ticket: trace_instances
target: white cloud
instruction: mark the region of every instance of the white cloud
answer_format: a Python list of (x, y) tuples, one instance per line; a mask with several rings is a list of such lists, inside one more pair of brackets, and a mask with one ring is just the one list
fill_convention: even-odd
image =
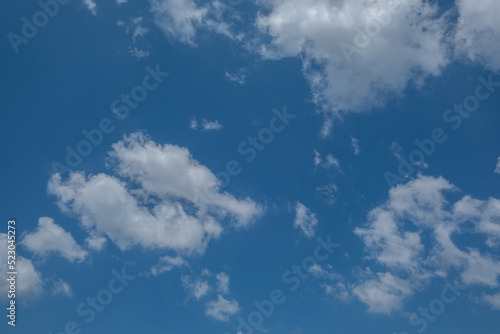
[(218, 299), (207, 303), (206, 306), (206, 314), (211, 317), (218, 320), (227, 322), (229, 320), (229, 316), (233, 315), (239, 312), (240, 310), (238, 303), (234, 300), (227, 300), (222, 296), (218, 294)]
[(325, 156), (325, 160), (324, 163), (320, 153), (315, 149), (313, 152), (314, 152), (314, 163), (315, 167), (320, 167), (325, 169), (329, 169), (332, 167), (334, 167), (336, 171), (342, 173), (342, 170), (340, 166), (340, 163), (337, 158), (336, 158), (331, 154), (327, 154), (326, 158)]
[(128, 0), (116, 0), (116, 3), (119, 5), (126, 3), (127, 3)]
[(324, 164), (324, 168), (328, 169), (332, 167), (333, 166), (337, 170), (340, 172), (342, 172), (341, 167), (340, 169), (340, 164), (337, 158), (335, 158), (332, 154), (328, 154), (326, 157), (326, 161)]
[(334, 184), (332, 183), (321, 186), (317, 186), (315, 190), (319, 193), (325, 202), (331, 205), (333, 205), (336, 201), (337, 197), (338, 187)]
[(326, 295), (329, 295), (336, 299), (346, 302), (351, 300), (351, 295), (350, 288), (347, 286), (342, 282), (336, 282), (332, 284), (325, 283), (322, 286), (324, 289)]
[(54, 219), (47, 217), (40, 217), (38, 223), (38, 225), (35, 231), (27, 234), (23, 239), (22, 244), (35, 254), (44, 257), (52, 253), (57, 253), (71, 262), (80, 261), (84, 260), (88, 253), (80, 246), (76, 242), (69, 232), (65, 231), (62, 227), (54, 223)]
[(370, 224), (368, 228), (363, 229), (359, 228), (355, 228), (355, 233), (362, 238), (366, 248), (369, 253), (370, 258), (375, 258), (379, 262), (389, 267), (394, 267), (413, 268), (419, 259), (419, 255), (423, 249), (419, 234), (415, 232), (403, 232), (399, 231), (395, 220), (391, 213), (380, 209), (375, 209), (370, 212), (369, 217)]
[(175, 38), (186, 44), (195, 45), (194, 40), (197, 26), (202, 25), (204, 19), (207, 14), (207, 8), (199, 8), (192, 0), (166, 0), (160, 1), (154, 0), (151, 4), (151, 10), (155, 16), (155, 22), (167, 36)]
[(225, 192), (221, 194), (219, 182), (211, 171), (193, 158), (187, 149), (173, 145), (160, 145), (152, 141), (141, 133), (134, 133), (113, 145), (113, 150), (110, 154), (111, 160), (120, 178), (102, 173), (88, 176), (81, 172), (71, 173), (67, 180), (63, 180), (59, 174), (53, 175), (48, 184), (49, 193), (57, 196), (59, 206), (64, 210), (79, 215), (82, 227), (90, 233), (106, 236), (124, 250), (136, 245), (146, 248), (169, 248), (177, 251), (196, 252), (203, 252), (210, 239), (221, 235), (222, 227), (219, 221), (226, 217), (236, 226), (246, 226), (262, 213), (261, 207), (248, 198), (240, 200)]
[(238, 18), (227, 9), (230, 7), (219, 1), (213, 1), (200, 6), (191, 0), (153, 0), (151, 3), (151, 12), (153, 13), (156, 25), (160, 28), (167, 37), (175, 39), (185, 44), (196, 46), (195, 38), (199, 30), (208, 30), (238, 41), (242, 39), (243, 35), (234, 33), (230, 22)]
[(127, 23), (121, 20), (117, 21), (117, 25), (125, 28), (127, 34), (131, 34), (133, 42), (136, 42), (136, 38), (144, 36), (149, 32), (149, 29), (145, 28), (143, 25), (144, 18), (140, 16), (138, 17), (130, 19)]
[(72, 297), (73, 296), (73, 292), (71, 286), (66, 282), (61, 279), (54, 281), (52, 285), (52, 294), (56, 296), (60, 295), (68, 297)]
[(496, 293), (498, 294), (490, 295), (484, 295), (483, 297), (484, 301), (490, 305), (495, 309), (500, 310), (500, 293)]
[[(364, 242), (369, 259), (386, 268), (387, 272), (378, 272), (376, 278), (363, 279), (354, 286), (353, 293), (362, 301), (368, 305), (371, 312), (388, 313), (401, 308), (405, 299), (413, 294), (413, 290), (429, 283), (431, 279), (438, 277), (446, 277), (452, 273), (458, 274), (464, 284), (490, 288), (499, 288), (500, 262), (486, 251), (470, 247), (462, 247), (454, 241), (454, 235), (472, 233), (485, 238), (487, 247), (496, 248), (500, 241), (500, 200), (491, 198), (484, 201), (474, 199), (467, 195), (451, 205), (444, 196), (445, 192), (457, 191), (457, 188), (441, 177), (437, 178), (421, 176), (407, 183), (396, 186), (389, 191), (389, 200), (370, 211), (367, 226), (360, 228), (355, 228), (355, 232)], [(423, 237), (430, 240), (424, 244)], [(368, 268), (368, 276), (373, 276)]]
[[(320, 111), (339, 117), (350, 112), (361, 112), (385, 105), (393, 97), (404, 93), (405, 89), (411, 84), (420, 85), (426, 77), (440, 75), (443, 68), (448, 62), (446, 48), (443, 43), (446, 29), (446, 22), (438, 17), (438, 6), (422, 0), (397, 1), (398, 7), (395, 13), (391, 14), (387, 11), (393, 1), (389, 0), (366, 1), (362, 0), (342, 1), (316, 0), (268, 0), (268, 10), (259, 14), (257, 24), (261, 31), (272, 38), (271, 44), (261, 46), (260, 52), (266, 58), (301, 57), (303, 65), (303, 72), (311, 87), (313, 98)], [(368, 42), (360, 40), (354, 41), (358, 31), (369, 29), (368, 34), (372, 36)], [(344, 56), (342, 49), (348, 43), (357, 51), (348, 57)], [(330, 119), (322, 131), (323, 136), (327, 136), (332, 124)]]
[(84, 5), (86, 6), (88, 10), (92, 13), (92, 15), (96, 16), (97, 14), (97, 6), (94, 0), (83, 0)]
[(333, 271), (333, 267), (330, 265), (323, 266), (319, 264), (315, 264), (310, 266), (308, 270), (313, 276), (318, 277), (323, 277), (331, 279), (339, 279), (343, 277), (339, 274), (338, 274)]
[(218, 122), (218, 120), (213, 121), (209, 121), (204, 118), (201, 123), (202, 124), (198, 124), (196, 117), (192, 117), (190, 121), (190, 128), (194, 130), (198, 130), (199, 129), (202, 131), (215, 131), (220, 130), (222, 129), (222, 125)]
[[(391, 145), (390, 150), (394, 157), (396, 157), (399, 163), (402, 164), (408, 164), (407, 160), (405, 157), (405, 152), (404, 150), (398, 142), (392, 142)], [(414, 165), (424, 169), (428, 168), (428, 164), (424, 161), (420, 161), (420, 160), (413, 163)]]
[(138, 47), (134, 47), (134, 48), (129, 49), (129, 53), (134, 57), (138, 59), (144, 58), (150, 55), (149, 51), (142, 50), (137, 48)]
[(400, 144), (399, 143), (395, 141), (396, 142), (392, 142), (390, 147), (390, 151), (399, 161), (402, 158), (404, 151)]
[(117, 22), (117, 26), (124, 27), (127, 34), (132, 36), (132, 41), (134, 45), (129, 47), (129, 54), (138, 59), (144, 58), (149, 56), (150, 52), (144, 49), (149, 49), (149, 47), (138, 47), (136, 46), (138, 42), (139, 37), (143, 37), (149, 32), (148, 28), (144, 27), (143, 23), (145, 18), (138, 16), (127, 21), (119, 20)]
[(358, 141), (355, 137), (351, 136), (351, 145), (353, 149), (353, 151), (355, 155), (359, 155), (360, 151), (360, 149)]
[[(34, 267), (31, 261), (17, 254), (16, 263), (17, 276), (16, 285), (16, 297), (26, 299), (36, 298), (43, 290), (43, 282), (40, 274)], [(0, 249), (4, 250), (0, 254), (0, 291), (5, 292), (0, 294), (0, 299), (7, 299), (7, 293), (9, 290), (9, 284), (7, 280), (10, 277), (6, 274), (9, 272), (7, 257), (8, 241), (7, 234), (3, 233), (0, 233)]]
[(315, 277), (321, 279), (326, 280), (327, 283), (320, 284), (324, 290), (325, 294), (330, 296), (336, 299), (346, 302), (350, 301), (351, 295), (350, 287), (345, 284), (343, 276), (339, 274), (334, 271), (332, 265), (328, 264), (323, 266), (319, 264), (315, 264), (309, 267), (309, 272)]
[(229, 293), (229, 276), (225, 273), (222, 272), (216, 275), (217, 283), (217, 291), (223, 294), (225, 294)]
[(200, 278), (195, 278), (188, 276), (182, 276), (181, 279), (183, 285), (188, 294), (194, 297), (198, 300), (199, 300), (209, 292), (211, 291), (211, 288), (207, 281), (203, 280)]
[(474, 199), (469, 196), (465, 196), (455, 204), (453, 213), (456, 220), (461, 221), (475, 221), (475, 228), (478, 233), (482, 233), (487, 236), (486, 243), (489, 247), (496, 247), (500, 245), (500, 222), (498, 217), (500, 217), (500, 200), (493, 198), (483, 201)]
[(314, 151), (314, 164), (316, 167), (320, 165), (322, 161), (321, 155), (315, 148)]
[(326, 169), (330, 169), (330, 168), (334, 167), (337, 172), (342, 173), (342, 168), (340, 168), (340, 163), (338, 159), (336, 158), (331, 154), (330, 153), (326, 155), (324, 163), (320, 153), (316, 150), (314, 150), (314, 166), (319, 167)]
[(161, 273), (169, 271), (175, 268), (175, 267), (179, 267), (187, 265), (187, 263), (183, 258), (179, 257), (164, 256), (159, 259), (159, 263), (151, 268), (151, 273), (155, 276), (156, 276)]
[(87, 248), (92, 249), (98, 251), (100, 251), (105, 247), (107, 240), (106, 238), (100, 235), (93, 233), (91, 233), (85, 240), (85, 244)]
[(228, 274), (221, 272), (215, 275), (215, 281), (212, 285), (208, 282), (209, 278), (213, 281), (214, 276), (208, 269), (204, 269), (199, 277), (193, 276), (182, 276), (181, 279), (184, 289), (188, 292), (188, 298), (193, 297), (198, 301), (203, 297), (207, 296), (210, 292), (215, 291), (217, 292), (217, 299), (209, 301), (205, 304), (206, 310), (205, 312), (208, 316), (221, 321), (228, 321), (230, 316), (239, 312), (240, 310), (239, 306), (236, 300), (224, 296), (229, 294), (229, 283), (230, 279)]
[(376, 278), (364, 282), (353, 289), (353, 294), (357, 296), (360, 300), (369, 306), (369, 312), (390, 314), (392, 310), (401, 308), (404, 299), (413, 294), (411, 286), (407, 281), (394, 276), (388, 272), (386, 273), (379, 273)]
[(196, 130), (198, 127), (198, 123), (196, 117), (192, 117), (190, 121), (190, 128), (194, 130)]
[(233, 73), (225, 72), (225, 75), (228, 80), (236, 83), (242, 85), (246, 82), (246, 72), (244, 68), (240, 69), (237, 72)]
[(494, 173), (499, 174), (500, 174), (500, 157), (497, 158), (497, 163), (495, 168)]
[(472, 61), (480, 63), (490, 70), (496, 71), (500, 70), (500, 45), (497, 38), (500, 33), (500, 23), (497, 18), (500, 17), (500, 8), (495, 0), (457, 0), (456, 3), (458, 7), (459, 14), (455, 40), (457, 50), (466, 56)]
[(315, 213), (311, 212), (310, 209), (305, 206), (298, 201), (295, 208), (296, 214), (294, 222), (294, 227), (299, 229), (303, 232), (306, 237), (310, 238), (314, 236), (315, 232), (315, 228), (318, 222)]
[(466, 261), (465, 268), (461, 274), (461, 277), (464, 283), (469, 284), (475, 284), (484, 285), (493, 288), (498, 287), (498, 277), (500, 274), (500, 263), (490, 256), (486, 255), (481, 255), (478, 250), (470, 249), (468, 254), (464, 252), (461, 252)]
[(214, 130), (216, 131), (222, 129), (222, 126), (217, 120), (213, 121), (208, 121), (205, 119), (203, 119), (202, 122), (202, 129), (205, 131), (210, 131)]

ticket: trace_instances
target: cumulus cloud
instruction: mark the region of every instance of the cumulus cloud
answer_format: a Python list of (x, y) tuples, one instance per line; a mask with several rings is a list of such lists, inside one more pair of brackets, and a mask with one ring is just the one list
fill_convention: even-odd
[(106, 238), (101, 235), (96, 234), (94, 233), (90, 233), (89, 238), (88, 236), (85, 240), (85, 244), (87, 248), (92, 249), (96, 251), (100, 251), (105, 247), (107, 240)]
[(55, 223), (53, 219), (49, 217), (40, 217), (38, 223), (38, 225), (35, 231), (29, 233), (22, 239), (22, 244), (35, 254), (44, 257), (52, 253), (58, 254), (71, 262), (80, 261), (84, 260), (88, 253), (80, 246), (75, 241), (71, 234)]
[(500, 17), (500, 9), (497, 2), (492, 0), (457, 0), (456, 3), (458, 7), (459, 14), (455, 40), (457, 50), (471, 60), (480, 64), (493, 71), (500, 71), (500, 47), (497, 36), (500, 36), (500, 23), (497, 18)]
[[(349, 112), (361, 112), (385, 105), (392, 97), (402, 94), (408, 86), (421, 84), (426, 77), (439, 75), (448, 62), (447, 50), (443, 42), (447, 24), (438, 14), (437, 5), (421, 0), (398, 1), (388, 0), (365, 1), (361, 0), (341, 1), (319, 0), (271, 0), (267, 2), (269, 8), (259, 14), (256, 22), (261, 31), (271, 38), (271, 43), (261, 46), (260, 52), (266, 58), (301, 57), (304, 74), (310, 85), (313, 98), (319, 109), (329, 115), (340, 117)], [(322, 131), (323, 136), (327, 136), (332, 124), (330, 118)]]
[(468, 195), (464, 197), (454, 205), (454, 218), (460, 222), (473, 221), (475, 224), (475, 231), (486, 235), (486, 245), (493, 248), (500, 246), (500, 223), (498, 220), (500, 216), (500, 200), (494, 198), (490, 198), (487, 200), (477, 200)]
[[(16, 293), (16, 297), (26, 299), (35, 298), (43, 291), (43, 283), (41, 275), (35, 268), (32, 262), (28, 259), (17, 254), (16, 263), (17, 270)], [(3, 233), (0, 233), (0, 249), (4, 250), (0, 255), (0, 290), (6, 292), (0, 294), (0, 299), (7, 299), (7, 291), (9, 291), (9, 284), (7, 280), (10, 277), (6, 274), (9, 272), (7, 257), (8, 241), (7, 234)]]
[[(369, 311), (379, 313), (390, 313), (401, 308), (405, 299), (412, 295), (415, 289), (427, 284), (434, 278), (445, 277), (451, 273), (457, 273), (464, 284), (493, 289), (499, 289), (500, 263), (497, 257), (484, 250), (472, 247), (463, 247), (455, 242), (453, 236), (468, 233), (473, 233), (486, 238), (486, 246), (493, 250), (498, 246), (500, 239), (500, 201), (496, 199), (478, 200), (467, 195), (451, 205), (444, 194), (459, 190), (442, 177), (435, 178), (426, 176), (419, 176), (418, 178), (393, 188), (389, 192), (389, 200), (370, 211), (366, 226), (356, 228), (354, 232), (363, 240), (369, 259), (386, 268), (386, 272), (372, 273), (368, 268), (367, 277), (354, 285), (353, 294), (369, 306)], [(493, 297), (486, 297), (485, 301), (493, 302)], [(424, 244), (423, 237), (432, 239)]]
[(226, 192), (220, 192), (220, 184), (212, 172), (193, 158), (187, 149), (173, 145), (159, 145), (140, 132), (133, 134), (114, 144), (110, 160), (119, 177), (102, 173), (94, 175), (86, 175), (82, 172), (71, 173), (65, 181), (58, 173), (52, 176), (48, 185), (49, 193), (56, 196), (59, 207), (64, 211), (75, 214), (79, 217), (83, 228), (93, 235), (106, 236), (123, 250), (136, 245), (151, 249), (164, 248), (188, 252), (203, 252), (210, 239), (219, 236), (223, 230), (220, 221), (225, 218), (236, 227), (247, 225), (263, 212), (261, 207), (249, 198), (237, 199)]
[(407, 297), (412, 295), (413, 291), (409, 282), (394, 276), (388, 272), (386, 273), (379, 273), (376, 278), (366, 281), (362, 284), (357, 286), (353, 289), (353, 294), (357, 296), (360, 300), (369, 306), (369, 311), (373, 312), (390, 314), (392, 310), (401, 308), (403, 300)]
[(227, 322), (230, 316), (235, 314), (239, 312), (240, 308), (236, 300), (232, 299), (232, 300), (225, 299), (222, 295), (218, 295), (217, 300), (211, 301), (206, 304), (206, 314), (214, 319)]
[(420, 260), (418, 256), (423, 249), (419, 233), (413, 232), (402, 232), (398, 230), (397, 223), (391, 213), (381, 210), (371, 210), (369, 218), (370, 222), (370, 226), (364, 229), (358, 228), (354, 232), (362, 238), (366, 246), (370, 251), (370, 257), (376, 258), (377, 261), (389, 267), (398, 267), (411, 268), (415, 265), (417, 260)]
[(306, 237), (311, 238), (315, 235), (315, 228), (318, 222), (315, 214), (308, 208), (298, 201), (295, 208), (296, 214), (294, 222), (294, 227), (299, 228)]

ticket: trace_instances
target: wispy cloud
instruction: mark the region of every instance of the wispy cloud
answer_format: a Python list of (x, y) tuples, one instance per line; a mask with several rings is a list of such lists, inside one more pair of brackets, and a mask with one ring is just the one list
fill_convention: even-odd
[(239, 312), (240, 308), (236, 300), (232, 299), (232, 300), (225, 299), (222, 295), (218, 295), (217, 300), (211, 301), (206, 304), (206, 314), (211, 317), (218, 320), (226, 322), (229, 321), (229, 317)]
[(190, 128), (194, 130), (209, 131), (217, 131), (222, 129), (222, 125), (218, 122), (218, 120), (213, 121), (209, 121), (204, 118), (204, 120), (203, 118), (200, 125), (195, 117), (192, 117), (190, 121)]
[(165, 272), (170, 271), (176, 267), (179, 267), (187, 265), (187, 262), (182, 258), (178, 256), (174, 257), (168, 256), (164, 256), (159, 259), (159, 263), (151, 268), (151, 274), (155, 276), (156, 276), (161, 273)]
[(314, 155), (314, 163), (315, 167), (320, 167), (325, 169), (329, 169), (333, 167), (337, 172), (342, 173), (342, 171), (339, 160), (331, 154), (327, 154), (325, 158), (326, 159), (323, 159), (320, 153), (316, 150), (313, 151)]
[(83, 0), (84, 5), (86, 6), (88, 10), (92, 13), (92, 15), (96, 16), (97, 14), (97, 6), (94, 0)]
[(351, 137), (351, 145), (353, 149), (353, 151), (355, 155), (359, 155), (360, 151), (360, 149), (358, 141), (359, 140), (352, 136)]
[(73, 296), (73, 292), (71, 286), (66, 282), (61, 279), (55, 281), (54, 282), (51, 289), (52, 295), (56, 295), (54, 296), (60, 295), (68, 297), (72, 297)]
[(312, 211), (301, 203), (297, 201), (295, 211), (296, 214), (294, 222), (294, 227), (300, 229), (306, 237), (311, 238), (315, 235), (315, 228), (318, 223), (316, 216)]
[(201, 278), (197, 278), (189, 276), (181, 276), (182, 283), (188, 294), (199, 300), (210, 292), (212, 289), (207, 281)]
[(226, 79), (230, 81), (241, 85), (245, 84), (246, 80), (246, 71), (243, 67), (242, 69), (240, 69), (236, 72), (233, 73), (225, 72)]

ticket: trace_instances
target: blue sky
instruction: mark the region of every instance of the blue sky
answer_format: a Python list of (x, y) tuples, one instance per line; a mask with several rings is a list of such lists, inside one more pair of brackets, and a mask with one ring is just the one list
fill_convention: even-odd
[(497, 333), (500, 307), (500, 164), (499, 133), (500, 77), (499, 8), (490, 0), (424, 1), (299, 0), (233, 1), (156, 0), (137, 2), (130, 0), (41, 1), (9, 3), (1, 13), (2, 59), (1, 203), (5, 230), (1, 231), (0, 303), (8, 308), (7, 221), (16, 219), (17, 264), (15, 329), (3, 314), (2, 333), (196, 333), (388, 333)]

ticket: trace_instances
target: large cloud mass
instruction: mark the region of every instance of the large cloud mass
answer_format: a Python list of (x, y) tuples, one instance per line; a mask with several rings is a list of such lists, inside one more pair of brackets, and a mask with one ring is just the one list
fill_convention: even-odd
[[(370, 311), (380, 313), (388, 313), (401, 308), (405, 299), (414, 294), (414, 291), (427, 284), (433, 278), (447, 278), (453, 273), (457, 273), (461, 284), (486, 288), (488, 292), (495, 291), (493, 295), (483, 294), (483, 300), (493, 306), (498, 305), (500, 265), (498, 250), (500, 239), (500, 200), (491, 198), (487, 200), (477, 200), (467, 195), (452, 204), (447, 201), (445, 194), (458, 189), (443, 178), (437, 178), (421, 176), (416, 179), (391, 189), (387, 201), (369, 212), (367, 226), (356, 228), (355, 232), (363, 241), (370, 259), (387, 270), (375, 273), (368, 270), (366, 278), (354, 285), (353, 294), (369, 306)], [(478, 244), (470, 244), (466, 247), (456, 242), (456, 237), (470, 234), (485, 238), (487, 249)], [(423, 242), (423, 238), (430, 238), (430, 242)]]
[(500, 34), (500, 22), (498, 19), (500, 16), (500, 7), (497, 1), (493, 0), (458, 0), (457, 3), (459, 14), (456, 37), (456, 42), (458, 50), (464, 53), (470, 59), (483, 65), (489, 69), (495, 71), (500, 70), (500, 45), (497, 38)]
[(410, 83), (421, 83), (424, 78), (430, 75), (439, 75), (442, 69), (448, 62), (446, 49), (443, 44), (446, 24), (438, 15), (438, 7), (422, 0), (399, 1), (395, 0), (352, 1), (326, 0), (271, 0), (268, 12), (260, 14), (257, 20), (258, 27), (272, 38), (271, 43), (262, 47), (261, 52), (265, 57), (276, 58), (291, 56), (300, 56), (303, 61), (303, 70), (311, 86), (315, 101), (327, 111), (333, 111), (337, 116), (347, 112), (358, 112), (384, 105), (389, 97), (403, 92)]
[(195, 251), (202, 252), (211, 238), (219, 236), (223, 229), (219, 221), (226, 217), (238, 227), (249, 223), (262, 212), (261, 207), (248, 198), (239, 200), (225, 192), (220, 192), (218, 180), (210, 170), (192, 158), (188, 150), (174, 145), (160, 145), (152, 141), (141, 133), (135, 133), (113, 145), (111, 156), (119, 177), (105, 174), (87, 175), (81, 172), (73, 173), (64, 181), (58, 173), (49, 180), (48, 188), (50, 193), (57, 196), (59, 205), (62, 209), (76, 214), (80, 217), (82, 226), (93, 235), (106, 235), (123, 250), (136, 245), (146, 248), (166, 248), (190, 252)]

